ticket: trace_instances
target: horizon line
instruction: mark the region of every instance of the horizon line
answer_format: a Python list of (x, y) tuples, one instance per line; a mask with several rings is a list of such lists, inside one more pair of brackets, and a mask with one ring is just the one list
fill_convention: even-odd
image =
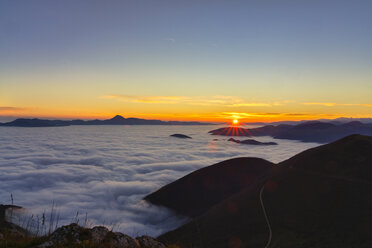
[[(89, 117), (75, 117), (41, 116), (0, 116), (0, 117), (12, 119), (7, 121), (0, 121), (0, 123), (4, 123), (11, 122), (18, 119), (31, 119), (50, 120), (54, 120), (71, 121), (78, 120), (87, 121), (100, 120), (100, 121), (113, 119), (114, 117), (119, 116), (125, 119), (134, 119), (151, 120), (155, 120), (167, 122), (188, 122), (213, 123), (218, 123), (222, 124), (231, 122), (233, 120), (219, 121), (195, 120), (184, 120), (176, 119), (178, 120), (166, 119), (152, 119), (136, 117), (125, 117), (120, 114), (111, 115), (112, 117), (105, 118)], [(372, 120), (372, 117), (348, 117), (340, 116), (342, 117), (328, 118), (324, 118), (304, 119), (292, 120), (288, 119), (278, 120), (272, 120), (264, 121), (266, 120), (250, 121), (242, 121), (241, 124), (258, 123), (266, 123), (289, 122), (294, 122), (315, 121), (319, 121), (324, 120), (331, 121), (341, 119), (355, 119), (359, 120), (370, 119)], [(233, 119), (235, 118), (230, 118)]]

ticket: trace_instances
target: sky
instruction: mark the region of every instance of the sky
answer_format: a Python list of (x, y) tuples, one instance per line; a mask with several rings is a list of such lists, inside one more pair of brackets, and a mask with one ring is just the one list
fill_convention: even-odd
[(169, 120), (225, 121), (234, 118), (244, 121), (262, 121), (295, 120), (346, 117), (372, 117), (372, 0), (244, 0), (197, 0), (109, 0), (105, 1), (91, 0), (1, 0), (0, 5), (0, 120), (10, 120), (18, 117), (103, 119), (118, 114), (128, 117)]

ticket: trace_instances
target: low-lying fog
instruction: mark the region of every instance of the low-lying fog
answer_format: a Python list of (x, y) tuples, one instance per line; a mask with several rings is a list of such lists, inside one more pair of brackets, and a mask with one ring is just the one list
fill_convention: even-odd
[[(135, 236), (145, 234), (155, 236), (181, 225), (186, 219), (174, 216), (171, 212), (148, 204), (141, 200), (144, 196), (173, 181), (199, 168), (234, 157), (247, 156), (261, 157), (274, 162), (279, 162), (318, 144), (284, 140), (274, 140), (280, 145), (274, 146), (262, 146), (242, 145), (227, 141), (228, 137), (208, 135), (208, 131), (217, 128), (217, 126), (72, 126), (68, 127), (33, 128), (0, 127), (0, 204), (9, 204), (13, 194), (14, 204), (27, 208), (27, 216), (40, 217), (44, 211), (48, 220), (53, 202), (59, 218), (59, 224), (65, 224), (78, 219), (80, 224), (85, 224), (85, 218), (87, 213), (89, 225), (108, 225), (119, 231)], [(175, 133), (182, 133), (193, 137), (193, 139), (180, 139), (168, 136)], [(273, 141), (271, 137), (257, 137), (258, 141)], [(24, 223), (26, 218), (23, 214), (19, 222)]]

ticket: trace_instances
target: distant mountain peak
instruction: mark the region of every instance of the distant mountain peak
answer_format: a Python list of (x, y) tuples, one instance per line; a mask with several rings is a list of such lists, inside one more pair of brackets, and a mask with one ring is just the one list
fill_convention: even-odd
[(110, 120), (117, 120), (115, 121), (121, 120), (125, 120), (125, 118), (124, 117), (120, 115), (117, 115)]

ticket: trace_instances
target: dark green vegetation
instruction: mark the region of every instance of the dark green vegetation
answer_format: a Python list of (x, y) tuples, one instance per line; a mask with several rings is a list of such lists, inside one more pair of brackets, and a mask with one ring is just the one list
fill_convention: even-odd
[[(351, 135), (335, 142), (308, 150), (276, 165), (262, 160), (243, 158), (225, 161), (199, 170), (164, 187), (145, 199), (171, 208), (180, 213), (187, 214), (192, 218), (190, 222), (173, 231), (161, 235), (158, 239), (169, 244), (176, 244), (182, 247), (202, 247), (206, 248), (233, 247), (264, 247), (268, 241), (269, 232), (260, 202), (260, 189), (264, 187), (262, 198), (271, 226), (273, 235), (270, 247), (333, 247), (337, 248), (362, 247), (372, 247), (372, 137), (357, 135)], [(242, 178), (251, 172), (243, 167), (255, 167), (256, 176), (250, 183), (242, 184), (229, 194), (219, 194), (215, 196), (202, 185), (211, 180), (208, 176), (212, 173), (214, 180), (219, 182), (219, 188), (227, 188), (237, 174)], [(235, 174), (226, 173), (238, 160), (242, 163)], [(175, 203), (185, 194), (186, 198), (183, 202), (184, 206)]]
[(372, 135), (372, 123), (366, 124), (356, 121), (346, 123), (342, 124), (338, 123), (338, 124), (315, 121), (307, 122), (296, 125), (291, 125), (283, 124), (275, 126), (273, 125), (269, 125), (257, 128), (247, 129), (239, 127), (227, 127), (209, 131), (212, 135), (235, 136), (270, 136), (277, 139), (282, 139), (297, 140), (305, 142), (316, 142), (323, 143), (332, 142), (345, 136), (355, 134)]
[(0, 126), (6, 126), (29, 127), (51, 127), (60, 126), (83, 125), (211, 125), (211, 123), (193, 122), (171, 121), (151, 120), (135, 118), (125, 118), (119, 115), (117, 115), (111, 119), (103, 120), (92, 120), (88, 121), (80, 120), (56, 120), (36, 119), (38, 118), (31, 119), (27, 119), (21, 118), (10, 122), (4, 123), (0, 123)]

